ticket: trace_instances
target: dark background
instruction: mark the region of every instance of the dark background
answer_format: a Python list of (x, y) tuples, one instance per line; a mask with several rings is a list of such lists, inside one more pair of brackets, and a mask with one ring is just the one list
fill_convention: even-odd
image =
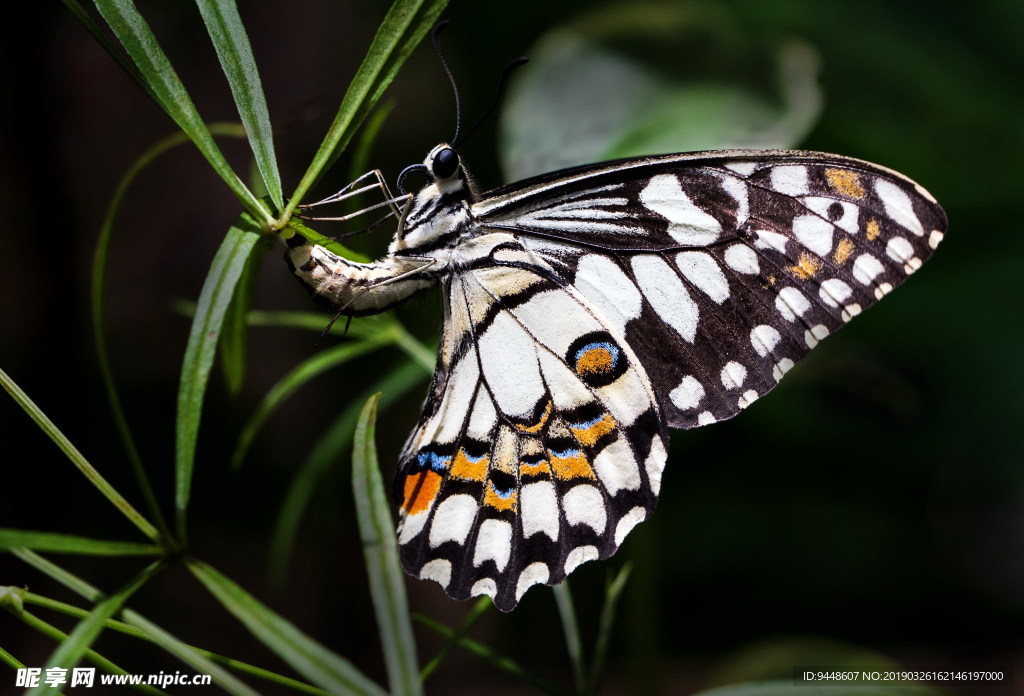
[[(1024, 449), (1022, 445), (1021, 204), (1024, 6), (1011, 2), (856, 3), (735, 1), (718, 4), (750, 36), (793, 33), (817, 48), (822, 58), (823, 117), (801, 146), (878, 161), (918, 180), (936, 196), (949, 214), (949, 234), (933, 260), (905, 287), (821, 347), (774, 392), (733, 421), (674, 435), (659, 508), (611, 562), (584, 565), (572, 578), (586, 645), (592, 642), (606, 574), (629, 559), (635, 566), (612, 643), (609, 684), (660, 693), (687, 693), (724, 681), (787, 675), (795, 661), (828, 655), (896, 660), (911, 666), (1010, 669), (1024, 662)], [(39, 2), (14, 10), (0, 71), (4, 101), (0, 147), (0, 206), (6, 218), (0, 261), (0, 364), (119, 490), (140, 501), (106, 407), (89, 329), (88, 281), (97, 231), (117, 181), (139, 154), (174, 127), (60, 6)], [(296, 394), (268, 425), (241, 472), (229, 473), (226, 460), (250, 408), (282, 374), (314, 351), (315, 334), (281, 329), (253, 329), (246, 389), (232, 400), (215, 371), (201, 428), (191, 523), (193, 551), (380, 681), (384, 674), (352, 508), (347, 461), (340, 461), (308, 510), (283, 593), (271, 593), (264, 580), (267, 541), (286, 486), (325, 426), (382, 371), (393, 369), (401, 355), (391, 350), (328, 374)], [(130, 192), (117, 227), (109, 272), (107, 322), (113, 365), (148, 468), (169, 512), (172, 493), (173, 427), (177, 380), (189, 322), (170, 307), (173, 299), (196, 298), (211, 258), (240, 206), (192, 148), (182, 146), (144, 173)], [(250, 0), (239, 3), (265, 83), (286, 195), (301, 176), (385, 11), (384, 3)], [(60, 531), (100, 538), (133, 539), (133, 532), (11, 400), (0, 400), (0, 526)], [(471, 3), (454, 1), (445, 42), (470, 121), (487, 107), (501, 67), (545, 32), (590, 6), (584, 2)], [(388, 94), (397, 101), (371, 158), (390, 178), (452, 132), (453, 101), (436, 59), (425, 44), (413, 55)], [(225, 614), (185, 570), (176, 568), (139, 593), (132, 606), (191, 643), (273, 669), (287, 670)], [(238, 118), (213, 51), (193, 4), (144, 2), (139, 4), (208, 122)], [(568, 683), (568, 662), (550, 591), (535, 588), (513, 615), (488, 614), (472, 635), (557, 683)], [(529, 689), (458, 651), (427, 685), (432, 693), (529, 693)], [(255, 306), (266, 309), (312, 309), (274, 250), (261, 272)], [(97, 648), (133, 673), (179, 668), (157, 651), (118, 636), (103, 636)], [(379, 444), (386, 473), (416, 417), (421, 389), (381, 417)], [(54, 645), (0, 614), (0, 645), (30, 665), (42, 666)], [(448, 600), (434, 583), (409, 581), (411, 608), (454, 626), (469, 606)], [(485, 189), (500, 184), (492, 119), (462, 152)], [(67, 557), (58, 560), (105, 590), (120, 586), (139, 562)], [(74, 602), (68, 593), (11, 557), (0, 557), (0, 581)], [(399, 315), (429, 345), (437, 334), (437, 298), (427, 297)], [(246, 143), (224, 139), (221, 146), (239, 172), (248, 168)], [(347, 177), (345, 158), (320, 188), (338, 188)], [(420, 657), (427, 660), (441, 643), (421, 630)], [(1010, 694), (1004, 688), (965, 687), (961, 693)], [(370, 246), (381, 252), (386, 234)]]

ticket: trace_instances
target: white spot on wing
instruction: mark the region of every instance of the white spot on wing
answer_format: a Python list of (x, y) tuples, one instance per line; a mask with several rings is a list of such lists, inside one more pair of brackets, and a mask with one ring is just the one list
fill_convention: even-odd
[(614, 496), (619, 490), (638, 490), (641, 485), (640, 471), (632, 450), (624, 438), (620, 436), (597, 455), (593, 462), (593, 468), (608, 494)]
[(933, 230), (929, 236), (928, 243), (930, 248), (936, 249), (939, 244), (943, 238), (944, 234), (937, 230)]
[(885, 207), (886, 214), (899, 225), (909, 230), (917, 236), (924, 236), (924, 230), (918, 218), (914, 212), (912, 203), (909, 197), (903, 190), (893, 183), (887, 180), (879, 178), (875, 182), (875, 189)]
[(753, 173), (757, 165), (757, 161), (735, 161), (724, 164), (725, 167), (743, 176), (748, 176)]
[(859, 256), (855, 261), (852, 269), (852, 273), (855, 279), (860, 283), (866, 286), (871, 285), (878, 276), (884, 272), (884, 265), (877, 258), (870, 254), (864, 253)]
[(697, 419), (698, 425), (705, 425), (713, 423), (717, 421), (717, 420), (712, 413), (708, 411), (704, 411), (699, 414)]
[(678, 386), (670, 392), (669, 397), (673, 404), (681, 410), (685, 410), (697, 407), (705, 394), (705, 389), (697, 379), (691, 375), (688, 375), (683, 378)]
[(745, 409), (755, 401), (757, 400), (758, 394), (756, 390), (748, 390), (742, 394), (738, 401), (738, 407), (741, 409)]
[(833, 278), (822, 281), (819, 291), (819, 296), (825, 304), (831, 307), (837, 307), (847, 300), (852, 294), (852, 288), (842, 280)]
[(465, 543), (479, 507), (474, 498), (467, 494), (458, 494), (443, 500), (437, 507), (429, 532), (429, 542), (431, 547), (436, 547), (447, 541), (454, 541), (460, 545)]
[(470, 591), (470, 596), (477, 596), (486, 595), (491, 597), (495, 597), (497, 593), (497, 587), (493, 578), (482, 578), (474, 583)]
[[(524, 416), (532, 413), (537, 402), (546, 395), (537, 362), (534, 341), (507, 311), (497, 313), (492, 323), (479, 339), (479, 347), (484, 375), (499, 408), (507, 415)], [(451, 420), (460, 421), (454, 415), (453, 410)], [(462, 364), (472, 361), (463, 358)], [(509, 365), (515, 365), (515, 370), (509, 369)]]
[(774, 167), (770, 173), (771, 187), (778, 192), (790, 196), (799, 196), (808, 192), (808, 178), (807, 167), (800, 165), (784, 165)]
[(488, 560), (494, 560), (498, 571), (503, 572), (508, 563), (510, 557), (513, 531), (511, 525), (506, 521), (494, 519), (486, 519), (481, 523), (478, 534), (473, 559), (473, 566), (479, 566)]
[(628, 321), (640, 316), (642, 305), (642, 297), (638, 289), (613, 260), (599, 254), (587, 254), (580, 259), (575, 279), (575, 286), (579, 292), (593, 302), (602, 313), (622, 331)]
[(653, 437), (649, 453), (645, 463), (645, 467), (652, 491), (656, 496), (660, 491), (661, 481), (664, 468), (666, 463), (667, 453), (663, 444), (659, 437)]
[(727, 279), (718, 264), (712, 256), (705, 252), (690, 251), (677, 254), (676, 263), (687, 280), (692, 283), (715, 302), (720, 304), (729, 298), (729, 287)]
[(699, 317), (698, 307), (687, 291), (676, 273), (659, 257), (651, 255), (638, 255), (633, 257), (631, 262), (634, 273), (646, 298), (660, 318), (691, 344), (695, 338)]
[[(812, 211), (822, 218), (829, 220), (834, 225), (851, 234), (856, 234), (858, 230), (859, 207), (852, 203), (825, 197), (808, 196), (803, 198), (802, 202)], [(841, 207), (842, 213), (838, 219), (832, 221), (828, 211), (837, 204)]]
[(794, 361), (789, 358), (783, 358), (777, 363), (773, 369), (773, 375), (776, 381), (780, 381), (785, 374), (794, 367)]
[(758, 354), (763, 357), (767, 356), (775, 347), (781, 339), (780, 333), (773, 327), (769, 325), (760, 325), (753, 328), (750, 333), (750, 340), (753, 347)]
[(607, 522), (607, 518), (603, 498), (599, 490), (591, 485), (577, 485), (563, 496), (563, 506), (567, 522), (571, 525), (584, 524), (590, 527), (599, 535), (604, 533)]
[(644, 206), (669, 220), (668, 232), (672, 238), (681, 244), (696, 246), (705, 246), (715, 241), (722, 231), (721, 226), (717, 219), (696, 205), (683, 191), (676, 176), (668, 174), (661, 174), (653, 177), (640, 194), (640, 199)]
[(421, 579), (433, 580), (447, 588), (450, 582), (452, 568), (451, 562), (445, 559), (435, 559), (424, 564), (420, 570), (419, 575)]
[(759, 267), (757, 255), (754, 251), (744, 244), (739, 243), (731, 246), (726, 249), (724, 255), (725, 262), (731, 269), (740, 273), (749, 274), (755, 274), (759, 273)]
[(786, 245), (789, 239), (786, 235), (775, 231), (767, 230), (756, 230), (754, 234), (758, 237), (755, 242), (755, 246), (760, 249), (774, 249), (780, 253), (786, 254)]
[(567, 555), (564, 565), (564, 570), (567, 575), (574, 571), (578, 567), (586, 562), (599, 559), (599, 551), (595, 546), (589, 545), (573, 548)]
[(523, 537), (528, 538), (537, 533), (543, 533), (556, 542), (559, 536), (559, 513), (554, 484), (548, 480), (525, 485), (521, 489), (521, 516)]
[(642, 507), (638, 507), (633, 508), (621, 518), (616, 526), (615, 535), (615, 542), (617, 546), (621, 544), (630, 531), (646, 517), (646, 510)]
[(429, 517), (430, 510), (428, 509), (414, 515), (404, 512), (401, 513), (401, 519), (398, 531), (398, 542), (401, 544), (406, 544), (418, 535), (424, 527)]
[(727, 389), (737, 389), (742, 385), (747, 375), (747, 370), (743, 365), (735, 361), (729, 361), (722, 369), (720, 376), (723, 386)]
[(736, 201), (736, 217), (735, 226), (739, 227), (745, 223), (748, 217), (749, 211), (748, 188), (745, 182), (737, 178), (725, 175), (727, 176), (722, 176), (722, 189)]
[(809, 301), (804, 294), (794, 287), (781, 288), (776, 298), (775, 303), (776, 308), (784, 318), (790, 321), (795, 321), (797, 316), (801, 316), (809, 310), (811, 306)]
[(793, 232), (798, 241), (808, 249), (819, 256), (825, 257), (832, 251), (834, 227), (831, 223), (815, 215), (802, 215), (793, 220)]
[(823, 339), (829, 335), (829, 329), (823, 325), (819, 324), (805, 331), (805, 342), (809, 348), (814, 348), (821, 339)]
[(546, 564), (538, 561), (531, 564), (524, 569), (519, 576), (516, 588), (516, 600), (520, 600), (527, 590), (533, 585), (547, 582), (550, 576), (550, 572)]

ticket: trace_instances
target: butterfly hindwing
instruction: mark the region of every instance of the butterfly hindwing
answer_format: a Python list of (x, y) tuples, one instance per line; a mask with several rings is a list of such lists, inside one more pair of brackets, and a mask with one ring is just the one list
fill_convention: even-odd
[[(405, 450), (398, 477), (402, 505), (399, 535), (403, 563), (413, 575), (436, 580), (456, 599), (487, 593), (501, 610), (510, 610), (533, 583), (556, 584), (582, 562), (612, 555), (630, 529), (653, 510), (666, 454), (663, 427), (649, 379), (618, 332), (593, 314), (585, 299), (558, 283), (537, 259), (512, 243), (492, 254), (491, 259), (521, 257), (514, 266), (498, 262), (452, 277), (449, 293), (450, 326), (466, 326), (450, 366), (438, 365), (447, 377)], [(533, 260), (543, 275), (526, 267)]]

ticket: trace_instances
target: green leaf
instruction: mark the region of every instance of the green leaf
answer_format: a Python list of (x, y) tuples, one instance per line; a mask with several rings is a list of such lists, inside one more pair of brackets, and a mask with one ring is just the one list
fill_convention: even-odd
[(379, 339), (345, 343), (315, 354), (302, 362), (275, 384), (260, 403), (242, 429), (231, 459), (231, 467), (236, 470), (241, 464), (259, 430), (272, 413), (298, 389), (324, 372), (386, 345), (386, 342)]
[(2, 369), (0, 369), (0, 384), (44, 432), (50, 437), (87, 479), (145, 535), (155, 542), (160, 542), (160, 535), (157, 529), (147, 520), (108, 482), (99, 473), (70, 442), (56, 426)]
[(362, 409), (354, 436), (352, 481), (357, 517), (369, 578), (369, 584), (373, 601), (392, 693), (416, 696), (422, 691), (403, 575), (399, 558), (393, 520), (380, 472), (375, 441), (375, 427), (377, 407), (380, 397), (379, 393), (370, 398)]
[[(158, 572), (164, 566), (161, 560), (150, 565), (124, 587), (99, 602), (86, 618), (79, 622), (73, 630), (51, 655), (43, 669), (57, 668), (72, 669), (77, 666), (105, 626), (106, 621), (121, 609), (128, 598)], [(29, 692), (28, 696), (40, 696), (59, 692), (56, 688), (42, 684)]]
[(397, 368), (386, 374), (361, 397), (353, 400), (343, 413), (329, 426), (324, 435), (317, 443), (289, 488), (276, 522), (268, 556), (270, 584), (277, 590), (285, 585), (285, 575), (303, 515), (323, 476), (350, 446), (362, 403), (371, 395), (378, 392), (383, 393), (379, 406), (382, 411), (426, 377), (423, 369), (411, 362), (406, 362)]
[[(310, 685), (256, 666), (227, 657), (193, 646), (186, 646), (201, 656), (215, 663), (250, 676), (314, 696), (328, 696), (326, 691)], [(0, 588), (0, 607), (3, 603), (4, 589), (19, 592), (24, 603), (45, 608), (78, 618), (85, 618), (89, 612), (75, 606), (16, 588)], [(106, 628), (142, 640), (151, 641), (150, 636), (138, 627), (119, 621), (111, 619), (105, 623)]]
[(324, 170), (346, 146), (361, 122), (375, 106), (409, 55), (435, 23), (449, 0), (395, 0), (384, 18), (364, 59), (350, 85), (335, 117), (321, 145), (287, 205), (286, 212), (296, 208)]
[(282, 235), (283, 239), (288, 239), (293, 232), (298, 232), (310, 243), (324, 247), (332, 252), (349, 260), (364, 263), (371, 261), (370, 257), (350, 249), (336, 240), (321, 234), (305, 224), (296, 217), (292, 217)]
[[(63, 644), (69, 640), (69, 635), (56, 627), (44, 621), (30, 612), (22, 611), (16, 615), (26, 626), (58, 643)], [(124, 675), (129, 673), (92, 649), (86, 649), (82, 656), (87, 661), (109, 674)], [(130, 687), (137, 691), (155, 696), (167, 696), (165, 692), (144, 684), (140, 684)], [(82, 612), (82, 619), (89, 617), (90, 612)]]
[(193, 320), (184, 358), (179, 389), (176, 428), (176, 492), (175, 503), (179, 538), (183, 543), (186, 537), (186, 516), (189, 500), (195, 460), (195, 452), (204, 396), (224, 317), (249, 256), (260, 238), (259, 227), (245, 214), (230, 228), (213, 261), (202, 288)]
[(9, 550), (13, 548), (23, 547), (43, 551), (62, 553), (109, 556), (148, 555), (159, 555), (163, 553), (163, 547), (156, 545), (128, 542), (100, 540), (58, 533), (19, 530), (0, 527), (0, 550)]
[(249, 137), (250, 145), (267, 191), (279, 211), (283, 205), (283, 196), (274, 148), (272, 130), (265, 96), (249, 40), (234, 0), (196, 0), (214, 46), (223, 70), (229, 82), (238, 111)]
[(270, 234), (261, 238), (254, 248), (245, 265), (224, 318), (219, 345), (221, 365), (228, 393), (236, 397), (243, 385), (246, 368), (248, 315), (258, 276), (258, 271), (267, 253), (274, 245), (276, 240)]
[(159, 45), (148, 24), (137, 10), (132, 0), (94, 0), (96, 6), (144, 78), (164, 110), (188, 136), (242, 204), (246, 211), (266, 229), (270, 229), (275, 222), (264, 203), (255, 197), (231, 168), (216, 144), (174, 69)]
[(584, 694), (586, 686), (585, 677), (585, 668), (579, 627), (568, 582), (566, 579), (561, 583), (552, 587), (553, 594), (561, 621), (572, 669), (573, 681), (577, 694)]
[[(259, 696), (259, 694), (239, 680), (233, 675), (141, 615), (129, 609), (124, 609), (122, 615), (125, 621), (143, 631), (148, 639), (192, 668), (198, 673), (210, 675), (217, 686), (233, 696)], [(26, 549), (14, 549), (14, 555), (91, 602), (101, 601), (103, 595), (93, 586), (62, 568), (33, 552)]]
[(302, 632), (293, 624), (271, 610), (235, 583), (208, 565), (193, 558), (186, 558), (186, 565), (227, 610), (243, 623), (253, 635), (283, 660), (312, 682), (332, 693), (384, 695), (384, 691), (360, 672), (348, 661), (332, 652)]

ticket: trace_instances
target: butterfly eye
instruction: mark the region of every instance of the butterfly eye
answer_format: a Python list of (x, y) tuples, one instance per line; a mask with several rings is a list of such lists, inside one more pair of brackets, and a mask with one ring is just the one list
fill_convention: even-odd
[(444, 148), (437, 152), (432, 163), (432, 172), (437, 179), (445, 179), (449, 178), (455, 174), (459, 165), (459, 158), (456, 152), (450, 148)]

